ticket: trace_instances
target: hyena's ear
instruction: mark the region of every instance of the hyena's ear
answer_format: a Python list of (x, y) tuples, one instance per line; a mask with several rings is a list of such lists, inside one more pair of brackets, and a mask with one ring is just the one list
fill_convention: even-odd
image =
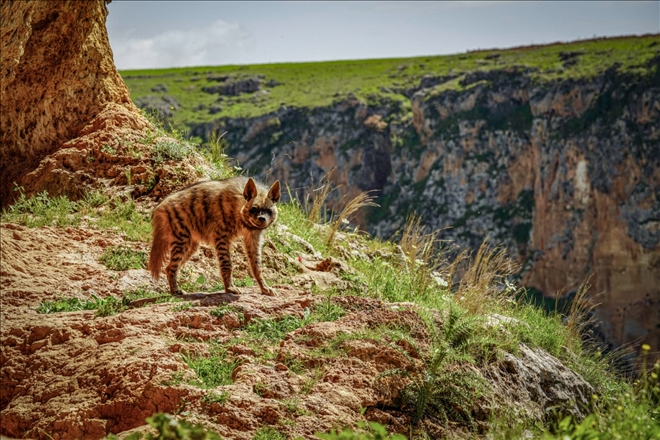
[(272, 200), (275, 204), (276, 203), (280, 200), (280, 183), (278, 179), (271, 187), (268, 193), (268, 198)]
[(243, 194), (245, 199), (248, 201), (252, 200), (257, 194), (257, 190), (256, 185), (253, 179), (249, 177), (249, 179), (245, 186)]

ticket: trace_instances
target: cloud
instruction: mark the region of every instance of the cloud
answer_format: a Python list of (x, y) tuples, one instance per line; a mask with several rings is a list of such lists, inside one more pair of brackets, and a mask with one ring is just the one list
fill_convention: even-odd
[(118, 39), (111, 42), (116, 66), (120, 69), (131, 69), (212, 65), (240, 63), (246, 53), (254, 50), (254, 37), (238, 23), (219, 20), (207, 26), (184, 30), (170, 30), (152, 37), (139, 39), (131, 38)]

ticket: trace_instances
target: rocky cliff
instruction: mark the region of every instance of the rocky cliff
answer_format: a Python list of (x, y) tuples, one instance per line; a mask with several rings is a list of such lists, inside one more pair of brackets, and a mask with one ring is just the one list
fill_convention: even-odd
[[(307, 108), (282, 105), (278, 110), (250, 118), (223, 117), (206, 123), (189, 123), (194, 135), (205, 137), (213, 130), (226, 131), (230, 155), (237, 158), (242, 167), (265, 178), (281, 178), (301, 198), (305, 196), (301, 190), (331, 171), (330, 180), (341, 187), (330, 201), (336, 204), (340, 196), (375, 189), (381, 206), (353, 220), (377, 236), (389, 237), (402, 227), (409, 212), (420, 213), (424, 222), (464, 248), (476, 248), (487, 236), (493, 243), (504, 243), (510, 254), (522, 263), (521, 283), (550, 297), (569, 295), (593, 273), (591, 294), (599, 304), (597, 315), (604, 321), (604, 337), (620, 344), (643, 340), (656, 349), (660, 349), (660, 131), (660, 56), (657, 37), (650, 37), (644, 43), (655, 55), (625, 70), (616, 60), (599, 72), (583, 76), (544, 78), (538, 68), (510, 65), (437, 75), (429, 72), (410, 88), (395, 91), (397, 95), (361, 98), (351, 94), (325, 106)], [(564, 50), (555, 55), (566, 70), (580, 62), (584, 52)]]
[(78, 194), (100, 175), (95, 169), (93, 146), (112, 145), (120, 138), (131, 139), (144, 132), (149, 123), (137, 113), (125, 84), (115, 68), (105, 25), (107, 13), (106, 1), (58, 1), (2, 2), (0, 116), (0, 158), (3, 168), (0, 196), (3, 208), (15, 198), (14, 183), (24, 188), (27, 195), (46, 190), (53, 194)]

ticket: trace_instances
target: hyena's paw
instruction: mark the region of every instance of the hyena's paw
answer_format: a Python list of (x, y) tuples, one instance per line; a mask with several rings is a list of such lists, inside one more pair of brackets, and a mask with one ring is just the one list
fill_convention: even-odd
[(261, 289), (262, 294), (269, 296), (274, 296), (276, 295), (276, 291), (270, 287), (268, 286), (262, 286)]
[(232, 286), (226, 287), (225, 290), (228, 293), (236, 294), (237, 295), (241, 295), (242, 293), (242, 291), (237, 287), (233, 285)]
[(178, 289), (178, 290), (171, 292), (171, 295), (176, 296), (182, 296), (186, 294), (186, 292), (182, 290)]

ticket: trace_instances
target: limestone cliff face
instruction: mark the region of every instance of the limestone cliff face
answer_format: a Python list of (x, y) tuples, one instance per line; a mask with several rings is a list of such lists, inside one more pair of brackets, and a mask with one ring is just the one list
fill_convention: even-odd
[[(568, 294), (590, 275), (599, 316), (605, 322), (604, 334), (622, 344), (640, 338), (660, 350), (660, 166), (660, 57), (656, 57), (640, 74), (621, 73), (615, 68), (589, 79), (535, 83), (523, 68), (471, 73), (459, 78), (424, 78), (417, 89), (408, 91), (409, 104), (396, 101), (369, 105), (351, 97), (330, 107), (307, 110), (282, 108), (276, 112), (256, 119), (230, 119), (193, 127), (193, 133), (204, 137), (212, 128), (227, 130), (230, 144), (236, 146), (230, 152), (244, 168), (267, 179), (280, 178), (301, 198), (303, 189), (334, 168), (331, 181), (342, 186), (334, 198), (363, 190), (380, 190), (380, 207), (355, 220), (371, 232), (386, 238), (402, 227), (408, 212), (416, 211), (431, 228), (448, 228), (442, 234), (465, 247), (477, 247), (487, 235), (493, 242), (506, 244), (511, 255), (522, 263), (521, 283), (553, 298), (558, 290)], [(443, 82), (459, 80), (459, 89), (441, 91)]]
[[(107, 10), (104, 0), (88, 1), (2, 1), (1, 35), (0, 110), (1, 117), (0, 158), (4, 168), (0, 196), (5, 207), (15, 195), (12, 191), (14, 182), (25, 187), (27, 193), (47, 189), (53, 194), (72, 191), (86, 179), (70, 170), (63, 159), (51, 161), (51, 165), (42, 165), (42, 172), (25, 179), (26, 175), (36, 169), (45, 158), (59, 150), (67, 141), (103, 131), (109, 136), (122, 127), (129, 130), (140, 131), (146, 127), (146, 121), (134, 113), (138, 110), (131, 102), (128, 90), (115, 68), (105, 26)], [(79, 151), (86, 148), (78, 142), (73, 148)]]

